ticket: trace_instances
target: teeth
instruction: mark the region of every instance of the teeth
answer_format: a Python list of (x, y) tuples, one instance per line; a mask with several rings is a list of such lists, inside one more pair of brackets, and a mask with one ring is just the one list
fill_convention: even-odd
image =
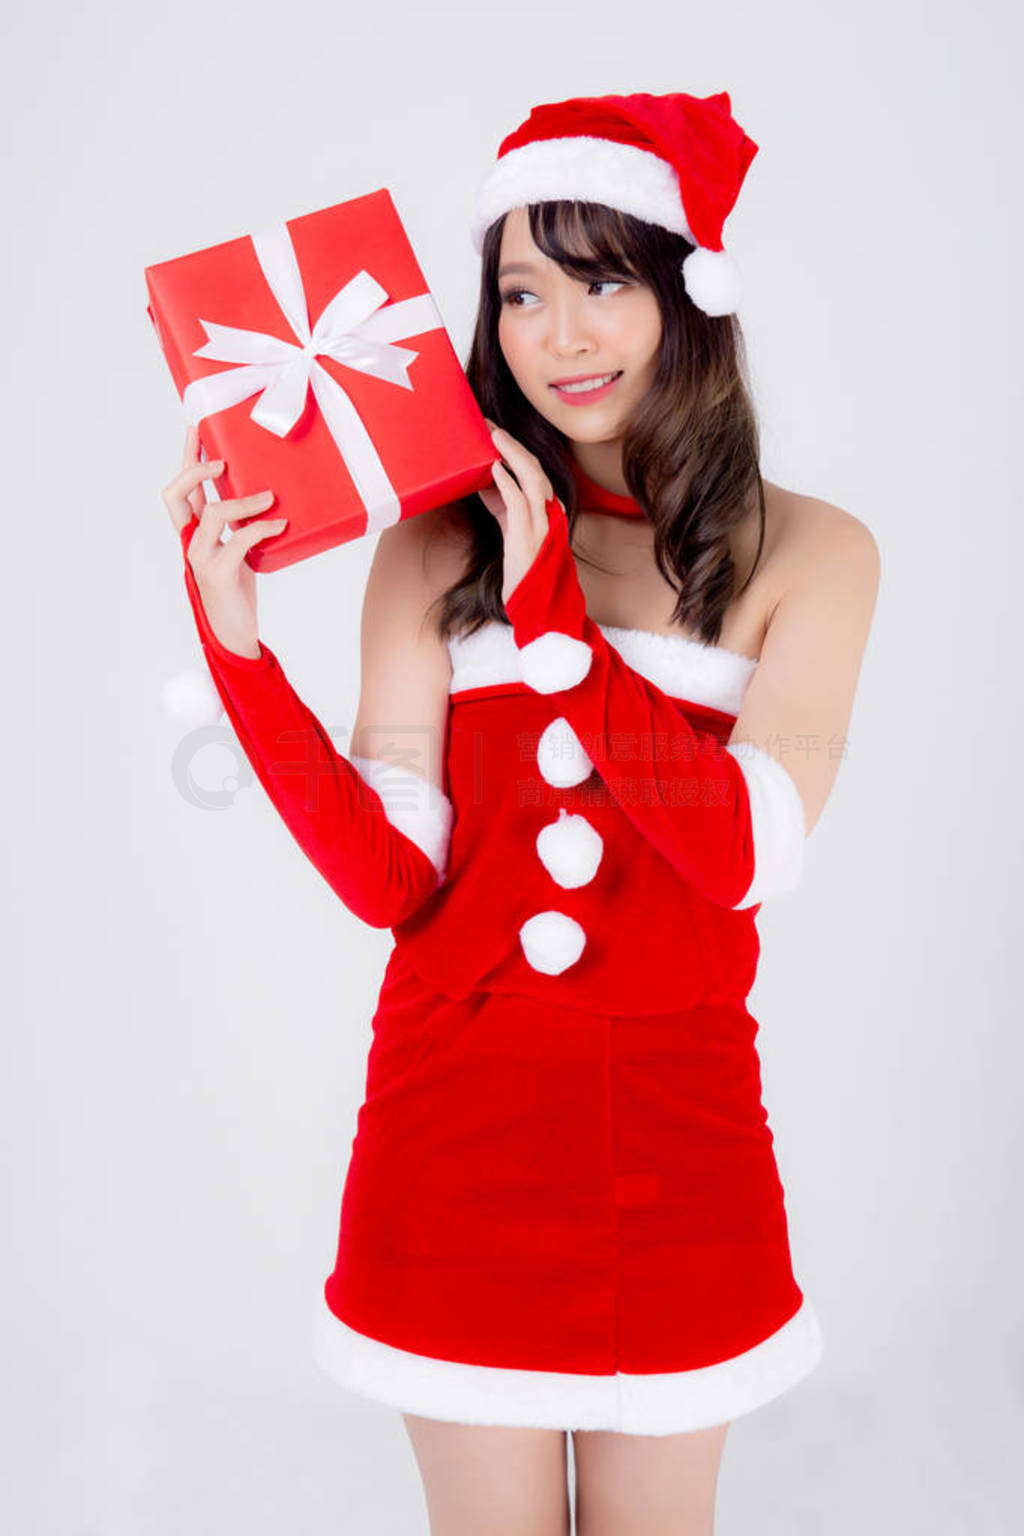
[(600, 378), (573, 384), (564, 384), (555, 386), (566, 392), (584, 392), (602, 387), (616, 377), (615, 372)]

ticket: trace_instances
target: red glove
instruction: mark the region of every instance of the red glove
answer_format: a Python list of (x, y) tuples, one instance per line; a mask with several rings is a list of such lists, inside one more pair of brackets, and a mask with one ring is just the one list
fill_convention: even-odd
[(426, 779), (380, 759), (346, 758), (336, 751), (319, 720), (294, 692), (273, 652), (260, 642), (260, 658), (245, 658), (223, 647), (210, 626), (186, 551), (199, 521), (194, 517), (181, 531), (187, 591), (211, 676), (249, 763), (298, 844), (347, 907), (369, 925), (385, 929), (405, 920), (444, 883), (453, 814), (450, 799)]
[[(728, 908), (750, 907), (797, 884), (802, 873), (806, 828), (802, 800), (791, 777), (779, 761), (750, 741), (723, 745), (712, 733), (691, 727), (683, 704), (631, 669), (588, 615), (570, 548), (567, 516), (554, 496), (546, 503), (548, 530), (533, 563), (504, 603), (518, 649), (522, 679), (537, 692), (557, 694), (558, 716), (541, 738), (540, 751), (553, 757), (556, 774), (570, 761), (559, 782), (578, 783), (595, 767), (614, 798), (639, 831), (685, 879), (713, 903)], [(629, 731), (648, 743), (668, 742), (668, 749), (653, 761), (633, 760), (624, 779), (622, 763), (608, 760), (608, 733)]]

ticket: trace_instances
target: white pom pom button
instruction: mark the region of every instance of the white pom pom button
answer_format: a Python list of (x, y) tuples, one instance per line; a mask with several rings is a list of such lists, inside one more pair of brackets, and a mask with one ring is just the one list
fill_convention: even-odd
[(537, 971), (552, 975), (560, 974), (577, 961), (582, 953), (586, 942), (586, 935), (580, 924), (567, 915), (556, 910), (548, 910), (535, 914), (520, 927), (519, 936), (526, 960)]
[(543, 827), (535, 840), (538, 856), (555, 882), (565, 888), (575, 888), (589, 883), (594, 877), (603, 855), (603, 839), (584, 816), (570, 813), (563, 806), (559, 811), (558, 818)]
[(536, 692), (546, 694), (570, 688), (582, 681), (589, 671), (592, 659), (592, 648), (585, 642), (557, 631), (548, 631), (519, 649), (519, 661), (522, 680)]
[(558, 717), (549, 724), (542, 733), (538, 743), (537, 756), (539, 771), (546, 782), (556, 787), (571, 787), (584, 781), (593, 770), (593, 765), (572, 728), (564, 717)]

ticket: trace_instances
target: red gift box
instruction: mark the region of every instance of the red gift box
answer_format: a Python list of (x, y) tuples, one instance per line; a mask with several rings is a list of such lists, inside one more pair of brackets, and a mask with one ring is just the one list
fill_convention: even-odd
[(384, 189), (145, 269), (150, 316), (189, 420), (198, 426), (206, 458), (227, 461), (214, 493), (228, 500), (272, 489), (273, 506), (256, 517), (288, 516), (288, 527), (254, 547), (246, 557), (254, 571), (272, 571), (494, 484), (490, 467), (498, 455), (388, 191)]

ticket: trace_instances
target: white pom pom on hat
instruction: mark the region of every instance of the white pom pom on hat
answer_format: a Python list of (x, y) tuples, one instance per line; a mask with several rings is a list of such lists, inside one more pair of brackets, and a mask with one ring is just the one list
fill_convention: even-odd
[(738, 270), (732, 256), (723, 250), (718, 252), (699, 247), (685, 258), (681, 268), (687, 293), (695, 305), (713, 317), (734, 313), (738, 307), (740, 296), (740, 283)]
[(722, 246), (722, 229), (758, 147), (732, 116), (728, 92), (701, 98), (683, 93), (615, 95), (579, 98), (533, 107), (527, 120), (501, 142), (496, 163), (478, 192), (471, 227), (474, 246), (480, 253), (487, 229), (513, 207), (549, 200), (576, 200), (600, 203), (681, 235), (697, 248), (682, 262), (683, 283), (692, 302), (711, 316), (734, 313), (740, 297), (739, 270)]

